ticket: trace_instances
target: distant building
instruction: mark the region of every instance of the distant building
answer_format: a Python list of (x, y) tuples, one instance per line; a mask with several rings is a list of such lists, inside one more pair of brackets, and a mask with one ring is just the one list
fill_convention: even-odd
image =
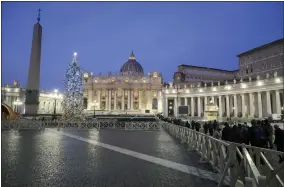
[(230, 80), (234, 79), (237, 75), (238, 70), (229, 71), (231, 70), (225, 70), (212, 68), (196, 66), (188, 65), (183, 65), (185, 64), (178, 66), (178, 71), (174, 73), (174, 83), (177, 84), (182, 84), (203, 82), (205, 83), (221, 81)]
[[(13, 85), (8, 85), (8, 84), (3, 87), (1, 87), (1, 103), (3, 103), (9, 106), (15, 111), (21, 114), (25, 114), (25, 110), (26, 106), (25, 102), (26, 100), (26, 89), (24, 88), (19, 87), (19, 85), (18, 81), (14, 81)], [(39, 103), (38, 107), (37, 114), (54, 114), (54, 111), (58, 114), (62, 113), (62, 108), (63, 94), (56, 92), (44, 92), (42, 89), (39, 94)]]
[(206, 67), (187, 65), (183, 64), (178, 67), (178, 71), (174, 73), (174, 79), (173, 83), (181, 86), (182, 88), (185, 85), (200, 83), (205, 83), (223, 81), (232, 81), (235, 79), (244, 79), (255, 78), (259, 76), (259, 78), (266, 78), (273, 77), (275, 73), (277, 77), (278, 76), (284, 76), (284, 38), (277, 40), (272, 42), (258, 47), (237, 55), (239, 59), (239, 70), (225, 70)]
[(127, 112), (128, 114), (133, 113), (153, 113), (162, 111), (162, 99), (161, 94), (163, 86), (163, 79), (161, 74), (155, 71), (146, 75), (145, 76), (143, 68), (140, 63), (136, 61), (134, 54), (132, 52), (127, 62), (124, 63), (121, 68), (119, 74), (110, 73), (107, 75), (103, 75), (99, 74), (95, 75), (90, 72), (85, 72), (84, 75), (85, 80), (84, 85), (84, 100), (86, 112), (92, 113), (94, 109), (98, 112), (118, 114)]
[(237, 56), (239, 59), (239, 77), (242, 78), (246, 78), (256, 76), (264, 77), (269, 76), (271, 77), (276, 71), (279, 77), (284, 75), (284, 38), (281, 39), (272, 42), (258, 47), (245, 52), (238, 55)]

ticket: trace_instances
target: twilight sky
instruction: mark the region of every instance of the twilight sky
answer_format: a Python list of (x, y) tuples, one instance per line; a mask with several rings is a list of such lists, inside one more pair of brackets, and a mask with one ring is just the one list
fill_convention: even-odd
[(14, 80), (19, 80), (21, 86), (25, 87), (27, 82), (33, 26), (36, 22), (38, 8), (42, 8), (41, 17), (41, 24), (43, 28), (43, 34), (41, 64), (41, 75), (40, 88), (50, 91), (57, 87), (62, 91), (65, 72), (74, 52), (78, 52), (78, 59), (83, 69), (95, 74), (119, 71), (121, 66), (126, 62), (133, 49), (137, 60), (141, 64), (145, 73), (156, 70), (162, 73), (165, 81), (172, 81), (173, 74), (177, 69), (177, 65), (186, 64), (233, 70), (238, 68), (238, 60), (236, 55), (250, 49), (283, 37), (283, 2), (199, 2), (4, 2), (2, 6), (2, 85), (10, 83)]

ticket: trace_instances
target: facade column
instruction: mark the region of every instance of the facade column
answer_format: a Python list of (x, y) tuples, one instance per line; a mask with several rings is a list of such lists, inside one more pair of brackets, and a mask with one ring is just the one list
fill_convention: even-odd
[(124, 111), (125, 110), (124, 106), (125, 108), (125, 91), (126, 90), (122, 89), (122, 95), (121, 106), (121, 110)]
[(237, 95), (234, 95), (234, 117), (238, 117), (238, 112), (237, 99)]
[(277, 114), (281, 114), (281, 106), (280, 95), (279, 90), (275, 90), (276, 104), (276, 112)]
[(93, 97), (92, 97), (94, 93), (93, 94), (93, 90), (90, 89), (87, 91), (88, 95), (88, 102), (87, 106), (88, 104), (87, 109), (90, 110), (92, 109)]
[(194, 117), (194, 99), (195, 98), (191, 97), (191, 116)]
[(130, 90), (127, 90), (127, 101), (128, 101), (127, 105), (127, 109), (130, 110)]
[(258, 92), (258, 117), (261, 118), (262, 116), (262, 103), (261, 92)]
[(142, 98), (141, 90), (138, 90), (138, 110), (141, 110), (141, 96)]
[(223, 109), (222, 106), (223, 108), (222, 103), (222, 97), (220, 94), (219, 99), (219, 118), (220, 120), (223, 116)]
[(117, 91), (115, 89), (114, 94), (114, 110), (118, 109), (117, 108)]
[(226, 95), (226, 109), (227, 117), (230, 117), (230, 106), (229, 95)]
[(109, 90), (109, 111), (111, 111), (111, 98), (112, 94), (111, 96), (111, 90)]
[(106, 90), (105, 104), (105, 110), (110, 110), (108, 109), (109, 97), (109, 92), (110, 91)]
[(271, 104), (270, 91), (267, 91), (266, 94), (267, 110), (267, 115), (270, 116), (272, 112), (271, 111)]
[(254, 100), (254, 96), (253, 93), (249, 93), (249, 98), (250, 112), (251, 117), (254, 118), (255, 112)]
[(177, 109), (178, 111), (178, 102), (177, 104), (178, 100), (177, 97), (175, 97), (174, 102), (174, 116), (177, 117), (178, 113)]
[(102, 109), (101, 108), (101, 92), (99, 89), (97, 92), (97, 100), (98, 106), (95, 108), (98, 110)]
[(198, 107), (197, 105), (198, 114), (198, 117), (201, 117), (201, 106), (200, 97), (196, 98), (198, 99), (197, 102)]
[(242, 117), (244, 118), (246, 116), (246, 112), (245, 99), (245, 95), (243, 94), (241, 94), (241, 98), (242, 112)]
[(133, 110), (133, 101), (134, 103), (133, 96), (133, 90), (130, 90), (130, 109)]

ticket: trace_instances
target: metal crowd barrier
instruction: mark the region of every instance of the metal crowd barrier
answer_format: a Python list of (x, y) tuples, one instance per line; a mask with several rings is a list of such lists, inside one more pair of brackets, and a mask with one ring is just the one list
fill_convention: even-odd
[(35, 129), (54, 128), (58, 128), (58, 130), (61, 128), (77, 128), (82, 129), (95, 128), (99, 130), (102, 129), (106, 129), (113, 128), (125, 130), (160, 130), (161, 126), (157, 121), (149, 122), (137, 121), (136, 123), (135, 121), (131, 122), (119, 122), (108, 120), (110, 121), (100, 121), (96, 120), (90, 121), (64, 121), (60, 120), (48, 121), (43, 121), (21, 120), (7, 120), (5, 121), (1, 121), (1, 129), (5, 130), (6, 129)]
[(284, 162), (278, 165), (278, 160), (279, 156), (284, 156), (283, 152), (246, 145), (223, 141), (185, 127), (175, 125), (167, 122), (163, 122), (163, 126), (166, 131), (175, 138), (179, 140), (183, 143), (187, 144), (189, 150), (197, 151), (201, 156), (200, 162), (206, 162), (211, 164), (214, 170), (220, 174), (220, 178), (218, 187), (221, 187), (224, 183), (232, 187), (238, 186), (251, 187), (284, 187)]

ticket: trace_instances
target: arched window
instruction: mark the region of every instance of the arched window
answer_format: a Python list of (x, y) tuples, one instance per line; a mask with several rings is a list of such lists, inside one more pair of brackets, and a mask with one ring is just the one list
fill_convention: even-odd
[(158, 102), (157, 98), (153, 98), (152, 103), (152, 109), (158, 109)]

